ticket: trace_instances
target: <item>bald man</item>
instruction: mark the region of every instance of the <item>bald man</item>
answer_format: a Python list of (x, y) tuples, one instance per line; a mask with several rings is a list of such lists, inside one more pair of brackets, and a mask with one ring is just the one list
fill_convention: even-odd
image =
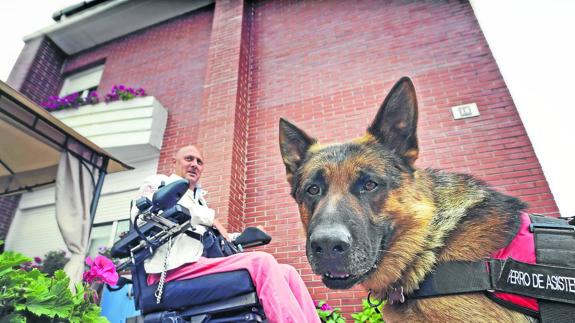
[[(199, 182), (204, 166), (203, 156), (195, 146), (191, 145), (180, 148), (172, 158), (173, 172), (170, 176), (159, 174), (148, 177), (140, 188), (138, 197), (145, 196), (151, 199), (154, 193), (162, 183), (166, 185), (180, 179), (187, 179), (189, 183), (189, 189), (177, 203), (189, 209), (192, 218), (192, 223), (196, 228), (195, 232), (199, 234), (205, 233), (205, 227), (214, 226), (228, 239), (228, 234), (224, 227), (215, 219), (214, 210), (208, 208), (204, 196), (206, 192), (202, 190)], [(171, 249), (165, 244), (157, 249), (153, 257), (145, 261), (144, 268), (147, 273), (161, 273), (164, 269), (164, 263), (169, 249), (169, 255), (167, 259), (167, 270), (174, 269), (186, 263), (196, 262), (201, 256), (203, 251), (203, 244), (198, 240), (185, 235), (180, 235), (173, 238)], [(133, 220), (138, 211), (134, 203), (131, 214)]]
[[(272, 255), (262, 252), (248, 252), (235, 254), (231, 256), (218, 258), (202, 258), (203, 246), (201, 242), (185, 234), (181, 234), (173, 238), (172, 244), (167, 243), (157, 249), (151, 258), (146, 260), (144, 264), (145, 271), (149, 274), (147, 279), (148, 285), (157, 283), (164, 278), (166, 283), (173, 280), (183, 280), (216, 273), (246, 269), (250, 274), (255, 286), (266, 316), (270, 322), (295, 322), (300, 323), (311, 322), (315, 323), (320, 322), (311, 297), (303, 281), (296, 270), (291, 266), (284, 264), (279, 264)], [(189, 180), (189, 187), (186, 193), (177, 203), (189, 209), (193, 223), (196, 227), (195, 233), (203, 234), (206, 230), (204, 226), (214, 226), (228, 239), (228, 234), (224, 227), (215, 218), (213, 209), (208, 208), (204, 196), (206, 192), (202, 190), (199, 182), (204, 166), (204, 160), (200, 151), (195, 146), (191, 145), (180, 148), (173, 158), (173, 173), (169, 176), (159, 174), (146, 179), (139, 192), (139, 196), (145, 196), (151, 199), (154, 193), (163, 182), (167, 184), (182, 178)], [(137, 213), (135, 206), (132, 210), (132, 220)], [(167, 272), (166, 276), (162, 278), (161, 272)]]

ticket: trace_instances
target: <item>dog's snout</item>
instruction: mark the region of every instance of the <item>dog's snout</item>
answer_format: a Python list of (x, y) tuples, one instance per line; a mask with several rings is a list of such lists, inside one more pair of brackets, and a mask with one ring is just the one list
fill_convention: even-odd
[(332, 258), (344, 256), (350, 250), (351, 244), (351, 236), (348, 230), (342, 226), (328, 226), (314, 231), (310, 237), (310, 246), (313, 253), (319, 257), (325, 257)]

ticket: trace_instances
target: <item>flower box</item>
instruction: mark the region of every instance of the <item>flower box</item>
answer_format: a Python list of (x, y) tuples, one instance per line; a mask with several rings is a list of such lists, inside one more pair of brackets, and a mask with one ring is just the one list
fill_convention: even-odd
[(162, 145), (163, 136), (167, 121), (167, 111), (154, 96), (147, 96), (139, 97), (126, 101), (116, 101), (108, 103), (103, 102), (93, 105), (87, 105), (74, 109), (63, 110), (52, 112), (53, 115), (82, 135), (126, 163), (152, 158), (158, 156)]

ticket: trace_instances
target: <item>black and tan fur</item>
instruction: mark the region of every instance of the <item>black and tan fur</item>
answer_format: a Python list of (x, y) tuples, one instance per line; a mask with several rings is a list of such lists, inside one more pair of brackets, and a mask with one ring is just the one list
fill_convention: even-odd
[[(284, 119), (280, 120), (280, 147), (293, 197), (298, 205), (307, 238), (306, 247), (307, 257), (315, 273), (321, 275), (325, 285), (334, 289), (347, 289), (358, 283), (384, 297), (391, 289), (402, 287), (406, 294), (410, 294), (437, 264), (448, 261), (477, 261), (485, 258), (508, 243), (518, 229), (520, 211), (526, 207), (521, 201), (490, 189), (483, 183), (468, 175), (449, 173), (431, 169), (419, 170), (414, 164), (418, 156), (417, 131), (417, 102), (414, 87), (409, 78), (402, 78), (391, 90), (364, 136), (343, 144), (321, 145), (306, 133)], [(520, 322), (531, 320), (522, 314), (501, 307), (480, 293), (406, 301), (402, 304), (386, 304), (383, 317), (389, 322)]]

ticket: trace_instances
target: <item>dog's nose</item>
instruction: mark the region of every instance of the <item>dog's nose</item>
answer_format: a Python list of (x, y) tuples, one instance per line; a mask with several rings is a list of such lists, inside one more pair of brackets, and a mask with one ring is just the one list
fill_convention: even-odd
[(351, 236), (348, 230), (343, 225), (329, 225), (331, 226), (319, 227), (310, 235), (310, 247), (315, 255), (322, 258), (337, 258), (346, 255), (350, 248), (351, 244)]

